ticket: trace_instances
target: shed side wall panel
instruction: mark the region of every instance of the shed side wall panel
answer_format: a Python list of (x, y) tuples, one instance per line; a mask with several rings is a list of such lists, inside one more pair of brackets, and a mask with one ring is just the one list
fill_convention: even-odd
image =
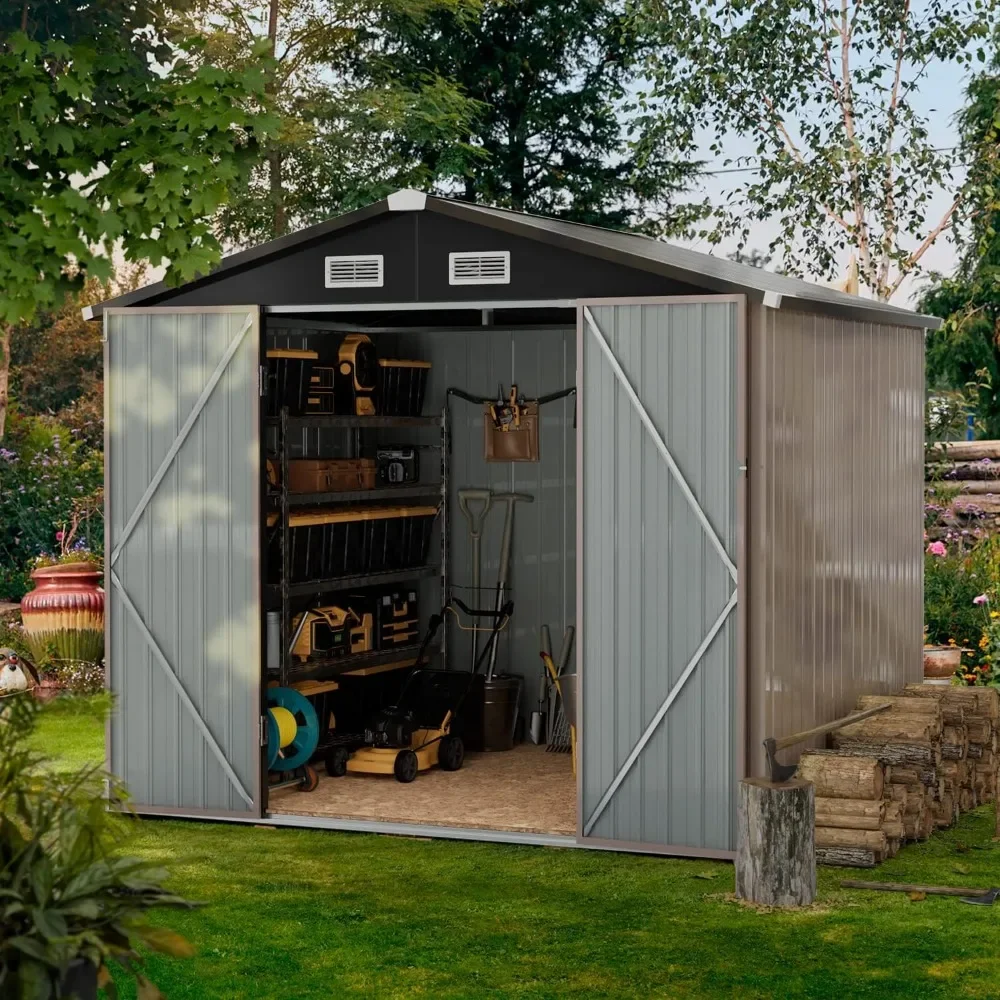
[(922, 635), (923, 331), (916, 329), (851, 321), (755, 306), (750, 321), (749, 604), (750, 721), (749, 728), (751, 772), (763, 774), (762, 740), (809, 729), (851, 711), (859, 694), (891, 692), (922, 675)]
[(259, 783), (260, 754), (258, 735), (260, 665), (257, 500), (259, 486), (256, 325), (244, 332), (239, 346), (128, 538), (124, 530), (222, 358), (255, 314), (246, 310), (214, 313), (136, 313), (108, 315), (107, 434), (109, 477), (107, 551), (123, 546), (113, 566), (125, 595), (108, 579), (108, 683), (117, 701), (110, 728), (110, 767), (126, 781), (137, 809), (247, 813), (248, 809), (135, 619), (138, 614), (245, 791), (255, 798)]

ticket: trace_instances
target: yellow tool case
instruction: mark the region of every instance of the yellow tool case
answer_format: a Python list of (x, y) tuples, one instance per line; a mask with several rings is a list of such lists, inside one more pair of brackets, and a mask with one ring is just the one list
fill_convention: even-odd
[(373, 647), (373, 617), (371, 613), (358, 613), (350, 607), (326, 606), (312, 609), (294, 618), (292, 622), (292, 655), (303, 662), (311, 657), (340, 657), (370, 651)]

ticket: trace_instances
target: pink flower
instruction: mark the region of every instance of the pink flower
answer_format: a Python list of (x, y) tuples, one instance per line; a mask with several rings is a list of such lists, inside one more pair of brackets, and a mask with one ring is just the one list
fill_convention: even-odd
[(986, 604), (989, 600), (987, 595), (984, 593), (977, 596), (973, 599), (973, 604), (979, 606)]
[(64, 533), (63, 531), (58, 531), (55, 536), (56, 540), (59, 542), (63, 541)]
[(928, 553), (939, 557), (943, 557), (947, 555), (947, 549), (944, 543), (940, 541), (935, 541), (930, 544), (927, 549)]

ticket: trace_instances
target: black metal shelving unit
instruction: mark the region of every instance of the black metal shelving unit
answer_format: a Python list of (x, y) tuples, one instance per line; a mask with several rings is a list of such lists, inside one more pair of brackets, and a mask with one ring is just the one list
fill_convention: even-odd
[[(281, 535), (281, 559), (280, 582), (266, 587), (268, 606), (280, 609), (281, 633), (280, 681), (284, 687), (290, 680), (315, 679), (314, 670), (344, 672), (367, 663), (386, 663), (406, 658), (402, 649), (372, 651), (333, 661), (310, 661), (293, 664), (289, 646), (291, 637), (291, 599), (356, 587), (407, 582), (439, 575), (443, 594), (447, 593), (446, 564), (447, 516), (447, 424), (445, 411), (435, 416), (383, 416), (319, 415), (291, 416), (284, 407), (279, 416), (267, 418), (267, 423), (277, 428), (277, 448), (280, 470), (280, 487), (267, 493), (268, 510), (279, 514), (277, 529)], [(289, 519), (295, 507), (415, 498), (432, 497), (439, 499), (442, 537), (441, 563), (391, 571), (348, 575), (291, 584)], [(439, 444), (430, 446), (441, 451), (441, 478), (435, 483), (325, 493), (295, 494), (288, 493), (288, 434), (301, 428), (338, 429), (354, 432), (353, 450), (360, 450), (360, 432), (364, 430), (434, 428), (440, 431)]]
[[(289, 676), (293, 681), (310, 680), (329, 680), (368, 667), (374, 667), (393, 663), (410, 661), (415, 663), (421, 644), (417, 643), (386, 650), (376, 650), (334, 658), (313, 659), (302, 662), (292, 662), (289, 667)], [(433, 655), (436, 649), (428, 649), (428, 656)]]

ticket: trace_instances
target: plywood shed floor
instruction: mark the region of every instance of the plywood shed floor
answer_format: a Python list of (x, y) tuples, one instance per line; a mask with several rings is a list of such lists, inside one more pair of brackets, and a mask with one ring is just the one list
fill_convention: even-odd
[(544, 747), (524, 743), (507, 752), (469, 753), (460, 771), (448, 773), (435, 768), (420, 773), (412, 784), (400, 784), (393, 777), (351, 774), (338, 778), (329, 778), (320, 767), (321, 780), (317, 789), (307, 794), (292, 788), (280, 789), (270, 795), (269, 810), (274, 814), (370, 820), (504, 831), (573, 835), (576, 828), (576, 786), (569, 754), (547, 753)]

